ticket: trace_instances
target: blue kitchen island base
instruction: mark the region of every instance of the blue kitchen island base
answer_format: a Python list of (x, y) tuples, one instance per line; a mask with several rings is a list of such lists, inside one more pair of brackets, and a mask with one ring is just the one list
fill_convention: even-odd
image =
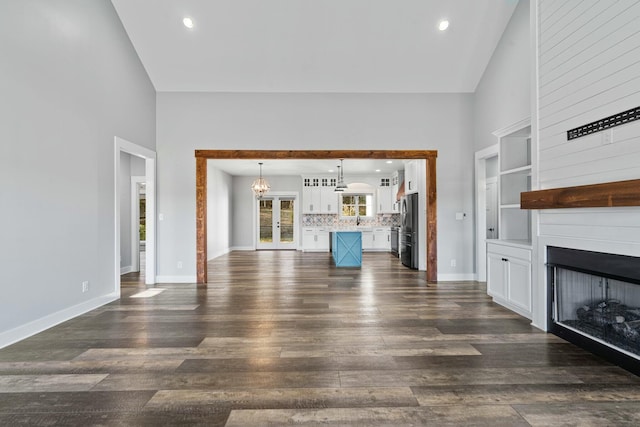
[(332, 254), (336, 267), (361, 267), (362, 261), (362, 239), (361, 232), (351, 231), (334, 231), (332, 234)]

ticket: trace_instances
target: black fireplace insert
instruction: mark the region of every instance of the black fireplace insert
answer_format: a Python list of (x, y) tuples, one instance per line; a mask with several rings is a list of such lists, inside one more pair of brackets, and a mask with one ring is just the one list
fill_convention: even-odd
[(635, 373), (640, 375), (640, 257), (629, 256), (548, 246), (547, 251), (547, 263), (549, 294), (550, 331)]

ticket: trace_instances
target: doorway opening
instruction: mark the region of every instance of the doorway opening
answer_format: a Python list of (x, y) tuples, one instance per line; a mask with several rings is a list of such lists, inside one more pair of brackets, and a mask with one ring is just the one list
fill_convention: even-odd
[(497, 192), (498, 160), (498, 144), (497, 144), (475, 153), (476, 210), (476, 262), (477, 280), (483, 282), (487, 281), (486, 254), (486, 243), (487, 239), (495, 239), (499, 237), (498, 222), (498, 196)]
[(196, 177), (195, 181), (196, 201), (196, 263), (197, 283), (201, 286), (206, 286), (207, 278), (207, 159), (250, 159), (254, 160), (275, 159), (305, 159), (310, 160), (331, 159), (420, 159), (425, 161), (425, 177), (426, 181), (424, 198), (426, 203), (424, 215), (426, 244), (425, 258), (427, 282), (437, 282), (437, 208), (436, 165), (437, 151), (432, 150), (284, 150), (195, 150), (196, 164)]
[[(121, 232), (125, 223), (130, 235), (132, 229), (139, 227), (131, 227), (134, 223), (139, 224), (139, 217), (135, 219), (130, 213), (132, 208), (123, 209), (124, 201), (131, 201), (135, 195), (139, 195), (139, 191), (132, 191), (130, 198), (125, 197), (125, 189), (129, 190), (131, 186), (129, 178), (124, 186), (123, 182), (123, 176), (131, 176), (131, 165), (128, 172), (121, 162), (123, 154), (144, 160), (144, 181), (140, 175), (136, 174), (140, 182), (144, 182), (144, 215), (145, 219), (144, 226), (144, 248), (143, 261), (138, 260), (138, 269), (142, 263), (144, 266), (144, 284), (155, 284), (155, 255), (156, 251), (155, 240), (155, 184), (156, 152), (118, 137), (114, 137), (115, 152), (114, 166), (115, 202), (114, 264), (114, 293), (119, 297), (121, 293), (121, 273), (123, 272), (122, 255), (126, 250), (132, 260), (138, 257), (134, 254), (139, 253), (139, 245), (137, 251), (132, 251), (133, 241), (139, 234), (123, 240)], [(131, 272), (133, 268), (133, 262), (124, 266)], [(134, 201), (132, 205), (138, 205)]]
[(130, 253), (131, 255), (130, 260), (131, 266), (128, 272), (121, 275), (121, 285), (134, 285), (145, 284), (146, 256), (146, 187), (145, 176), (132, 176), (130, 193), (131, 195), (130, 210)]

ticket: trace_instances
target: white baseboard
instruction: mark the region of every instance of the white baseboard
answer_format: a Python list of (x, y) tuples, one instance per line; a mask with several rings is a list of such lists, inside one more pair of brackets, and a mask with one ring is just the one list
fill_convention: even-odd
[(438, 274), (436, 279), (440, 282), (441, 281), (474, 281), (477, 279), (477, 275), (473, 273), (469, 273), (465, 274)]
[(125, 266), (120, 268), (120, 274), (122, 275), (133, 272), (134, 270), (132, 266)]
[(207, 253), (208, 257), (208, 261), (210, 261), (218, 257), (228, 254), (231, 250), (232, 249), (228, 248), (226, 249), (217, 251), (213, 253)]
[(119, 298), (117, 293), (110, 294), (95, 298), (45, 316), (10, 330), (0, 333), (0, 348), (2, 348), (22, 340), (87, 312), (98, 308)]
[(230, 251), (255, 251), (256, 249), (255, 247), (251, 246), (236, 246), (230, 248)]
[(197, 276), (186, 276), (188, 275), (180, 276), (171, 276), (166, 275), (162, 276), (156, 276), (156, 283), (197, 283)]

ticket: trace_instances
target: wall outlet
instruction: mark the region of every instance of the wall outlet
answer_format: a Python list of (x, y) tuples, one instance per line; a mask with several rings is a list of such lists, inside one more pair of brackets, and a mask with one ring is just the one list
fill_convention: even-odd
[(451, 263), (450, 261), (451, 267), (456, 267), (456, 259), (451, 259)]
[(82, 284), (82, 292), (84, 293), (88, 291), (89, 289), (89, 281), (83, 281)]
[(178, 261), (177, 263), (177, 267), (178, 269), (182, 269), (183, 267), (183, 263), (182, 261)]

